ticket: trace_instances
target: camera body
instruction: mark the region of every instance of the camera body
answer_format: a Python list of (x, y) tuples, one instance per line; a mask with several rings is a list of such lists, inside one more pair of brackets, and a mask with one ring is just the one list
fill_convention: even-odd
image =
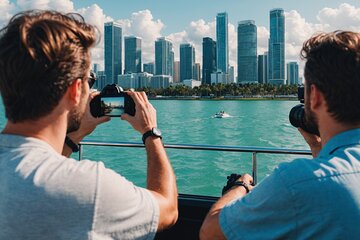
[(108, 85), (103, 88), (100, 94), (93, 98), (90, 103), (90, 110), (91, 114), (95, 117), (107, 116), (114, 117), (118, 117), (125, 113), (134, 116), (135, 114), (135, 104), (132, 98), (125, 92), (124, 92), (122, 88), (115, 84), (111, 84), (113, 85)]
[(297, 128), (299, 127), (309, 133), (319, 135), (319, 133), (318, 128), (314, 125), (307, 122), (305, 113), (304, 104), (304, 86), (302, 85), (298, 87), (298, 100), (299, 100), (301, 104), (299, 104), (293, 107), (290, 111), (289, 116), (289, 120), (292, 125)]

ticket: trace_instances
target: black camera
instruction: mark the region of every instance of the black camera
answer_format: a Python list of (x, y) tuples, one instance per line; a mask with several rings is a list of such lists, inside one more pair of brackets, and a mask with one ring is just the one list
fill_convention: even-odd
[(222, 191), (222, 195), (223, 195), (235, 185), (235, 183), (241, 176), (240, 174), (232, 173), (231, 175), (227, 176), (227, 184), (223, 187)]
[(90, 111), (93, 116), (96, 117), (104, 116), (117, 117), (121, 116), (124, 113), (134, 116), (135, 114), (135, 104), (132, 98), (125, 92), (124, 92), (122, 88), (115, 84), (111, 84), (113, 85), (108, 85), (103, 88), (100, 94), (93, 98), (90, 103)]
[(306, 119), (304, 105), (304, 86), (302, 85), (298, 87), (298, 100), (299, 98), (301, 104), (299, 104), (293, 107), (290, 111), (289, 116), (289, 120), (292, 125), (297, 128), (299, 127), (309, 133), (319, 135), (318, 127), (313, 124), (308, 123)]

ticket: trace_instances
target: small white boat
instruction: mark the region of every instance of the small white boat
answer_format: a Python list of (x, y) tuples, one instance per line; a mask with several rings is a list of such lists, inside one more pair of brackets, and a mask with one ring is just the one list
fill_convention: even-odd
[(219, 111), (221, 112), (215, 113), (214, 118), (226, 118), (231, 116), (223, 111)]

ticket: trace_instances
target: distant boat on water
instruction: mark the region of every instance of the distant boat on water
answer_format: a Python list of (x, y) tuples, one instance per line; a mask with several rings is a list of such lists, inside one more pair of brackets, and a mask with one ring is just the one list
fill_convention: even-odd
[(224, 112), (225, 111), (222, 111), (215, 113), (214, 118), (226, 118), (231, 117), (229, 114)]

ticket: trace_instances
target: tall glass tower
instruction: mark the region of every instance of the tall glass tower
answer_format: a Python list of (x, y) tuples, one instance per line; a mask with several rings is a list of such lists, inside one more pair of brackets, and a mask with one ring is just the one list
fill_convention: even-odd
[(256, 83), (258, 80), (257, 71), (258, 73), (257, 64), (257, 28), (253, 20), (247, 20), (238, 22), (238, 67), (237, 71), (238, 75), (238, 83)]
[(125, 46), (125, 64), (124, 73), (137, 73), (141, 72), (142, 65), (141, 54), (141, 38), (140, 38), (133, 36), (128, 36), (124, 38)]
[(297, 62), (290, 62), (288, 63), (287, 64), (287, 84), (290, 85), (299, 84), (299, 67)]
[(192, 79), (194, 78), (195, 55), (195, 50), (194, 46), (188, 43), (186, 43), (180, 45), (180, 81), (183, 82), (183, 80)]
[(117, 79), (118, 75), (122, 74), (122, 28), (118, 23), (114, 22), (109, 22), (104, 24), (104, 53), (106, 82), (105, 84), (117, 83)]
[(222, 13), (218, 13), (216, 19), (216, 27), (217, 57), (217, 70), (222, 72), (224, 73), (228, 73), (229, 63), (228, 42), (228, 16), (226, 12)]
[(173, 76), (174, 57), (174, 53), (173, 46), (172, 42), (164, 37), (160, 37), (162, 38), (158, 38), (155, 42), (155, 75), (168, 75)]
[(204, 37), (202, 45), (203, 49), (202, 64), (203, 69), (202, 70), (202, 83), (211, 85), (211, 73), (213, 73), (217, 71), (216, 55), (216, 43), (213, 39), (209, 37)]
[(269, 51), (269, 60), (268, 58), (269, 64), (269, 83), (279, 85), (285, 83), (285, 18), (283, 9), (272, 9), (270, 12), (270, 28)]
[(268, 83), (268, 52), (266, 52), (262, 55), (258, 55), (258, 83), (259, 83), (263, 84)]

